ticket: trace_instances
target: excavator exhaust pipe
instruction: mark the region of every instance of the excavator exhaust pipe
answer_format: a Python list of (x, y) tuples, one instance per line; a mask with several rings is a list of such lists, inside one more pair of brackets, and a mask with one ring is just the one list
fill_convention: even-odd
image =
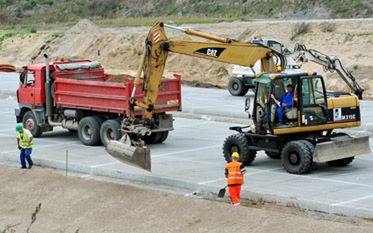
[(315, 162), (325, 162), (337, 160), (371, 153), (369, 142), (369, 136), (360, 136), (342, 135), (344, 136), (339, 136), (331, 139), (330, 141), (317, 144), (314, 151), (313, 160)]
[(151, 171), (151, 164), (150, 149), (145, 146), (141, 147), (137, 147), (123, 143), (118, 141), (113, 141), (113, 140), (108, 143), (108, 144), (106, 148), (107, 153), (108, 153), (113, 157), (121, 161), (130, 165), (136, 166), (148, 171)]

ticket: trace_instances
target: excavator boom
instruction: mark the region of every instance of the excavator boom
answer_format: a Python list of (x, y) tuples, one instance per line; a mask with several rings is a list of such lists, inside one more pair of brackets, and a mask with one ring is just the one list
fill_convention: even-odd
[[(142, 124), (132, 125), (129, 128), (122, 123), (122, 128), (126, 127), (131, 129), (125, 131), (121, 142), (111, 141), (106, 149), (109, 154), (118, 159), (127, 163), (133, 164), (150, 171), (150, 152), (141, 140), (141, 137), (151, 134), (151, 128), (153, 121), (153, 111), (158, 95), (160, 81), (163, 75), (167, 58), (169, 52), (177, 53), (199, 58), (251, 67), (253, 67), (258, 60), (261, 60), (263, 72), (276, 72), (276, 63), (275, 58), (279, 59), (279, 63), (284, 66), (286, 61), (282, 55), (271, 49), (265, 46), (256, 44), (239, 42), (228, 38), (223, 38), (203, 33), (189, 29), (185, 29), (164, 24), (160, 22), (151, 28), (145, 41), (144, 52), (141, 59), (134, 85), (136, 87), (142, 78), (144, 79), (143, 84), (144, 97), (142, 101), (134, 98), (135, 88), (130, 99), (130, 107), (133, 111), (137, 107), (143, 108)], [(165, 27), (175, 30), (181, 31), (185, 34), (209, 40), (209, 42), (204, 42), (185, 40), (171, 40), (166, 36)], [(134, 135), (129, 142), (128, 139), (129, 134)], [(128, 134), (130, 130), (134, 131)]]
[(318, 64), (323, 66), (324, 70), (332, 72), (336, 71), (339, 75), (350, 88), (359, 99), (362, 99), (363, 93), (364, 91), (357, 82), (352, 73), (347, 70), (343, 65), (339, 58), (334, 56), (329, 56), (318, 51), (314, 49), (307, 49), (304, 44), (296, 44), (293, 51), (290, 55), (294, 60), (302, 62), (306, 62), (311, 61)]

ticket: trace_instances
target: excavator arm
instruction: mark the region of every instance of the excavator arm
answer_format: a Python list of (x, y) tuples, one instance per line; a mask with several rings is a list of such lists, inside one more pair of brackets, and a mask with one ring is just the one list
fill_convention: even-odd
[(303, 63), (306, 62), (311, 61), (318, 64), (323, 65), (324, 71), (328, 71), (332, 72), (336, 71), (339, 75), (350, 88), (359, 99), (362, 99), (364, 89), (361, 88), (352, 74), (352, 73), (347, 70), (343, 65), (339, 58), (334, 56), (329, 56), (322, 53), (316, 50), (312, 49), (307, 49), (304, 44), (296, 44), (293, 51), (290, 55), (295, 61), (299, 61)]
[[(143, 115), (144, 117), (144, 123), (151, 122), (153, 109), (158, 95), (159, 84), (163, 74), (168, 54), (170, 52), (186, 55), (198, 58), (250, 67), (253, 67), (259, 59), (262, 63), (262, 72), (276, 72), (276, 63), (274, 58), (281, 60), (280, 65), (286, 62), (282, 55), (262, 45), (240, 42), (227, 38), (223, 38), (188, 29), (184, 29), (161, 23), (158, 23), (151, 28), (146, 39), (144, 51), (135, 81), (135, 86), (140, 82), (142, 73), (144, 80), (144, 97), (142, 101), (138, 101), (133, 98), (136, 90), (133, 91), (130, 103), (132, 107), (137, 106), (145, 110)], [(199, 37), (205, 39), (215, 41), (213, 42), (204, 42), (184, 40), (169, 40), (166, 35), (165, 28), (181, 31), (188, 35)]]
[[(239, 65), (253, 67), (258, 60), (261, 60), (263, 72), (276, 72), (276, 64), (279, 63), (284, 66), (286, 61), (282, 55), (263, 45), (239, 42), (228, 38), (223, 38), (188, 29), (179, 28), (161, 23), (158, 23), (150, 29), (145, 42), (144, 50), (135, 80), (134, 87), (137, 87), (143, 77), (143, 85), (144, 97), (141, 101), (135, 99), (136, 88), (133, 91), (130, 100), (130, 108), (133, 112), (136, 107), (140, 107), (143, 111), (142, 120), (141, 124), (124, 125), (122, 122), (122, 129), (126, 128), (124, 137), (119, 141), (111, 141), (106, 148), (107, 152), (114, 157), (122, 161), (142, 168), (150, 171), (150, 151), (141, 140), (142, 137), (151, 133), (150, 129), (153, 123), (153, 113), (158, 94), (161, 79), (163, 75), (168, 54), (170, 52), (187, 55), (193, 57), (226, 63)], [(185, 40), (169, 40), (165, 31), (165, 27), (175, 30), (181, 31), (188, 35), (210, 40), (209, 42), (205, 42)], [(130, 141), (124, 139), (125, 136), (128, 140), (128, 133), (136, 136), (132, 137)], [(280, 59), (280, 62), (276, 62), (275, 59)]]

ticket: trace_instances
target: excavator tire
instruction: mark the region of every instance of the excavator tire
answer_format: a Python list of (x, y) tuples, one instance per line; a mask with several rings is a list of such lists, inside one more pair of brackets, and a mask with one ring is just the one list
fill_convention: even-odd
[(242, 78), (243, 77), (231, 77), (228, 83), (228, 89), (231, 95), (234, 96), (243, 96), (247, 93), (249, 88), (245, 86), (244, 82)]
[(313, 156), (314, 146), (309, 141), (303, 140), (296, 141), (292, 141), (287, 143), (284, 147), (282, 151), (281, 157), (283, 166), (286, 170), (288, 172), (292, 174), (303, 174), (307, 173), (311, 170), (313, 163), (313, 159), (312, 154)]
[(248, 142), (245, 135), (246, 134), (240, 133), (232, 135), (229, 135), (224, 142), (223, 149), (223, 153), (224, 157), (227, 162), (231, 162), (231, 154), (234, 152), (238, 152), (240, 156), (240, 157), (239, 161), (243, 163), (244, 167), (252, 163), (255, 159), (256, 155), (256, 151), (254, 150), (249, 150), (248, 146)]
[(162, 143), (167, 139), (169, 132), (167, 131), (163, 131), (165, 132), (161, 132), (161, 136), (158, 142), (158, 143)]

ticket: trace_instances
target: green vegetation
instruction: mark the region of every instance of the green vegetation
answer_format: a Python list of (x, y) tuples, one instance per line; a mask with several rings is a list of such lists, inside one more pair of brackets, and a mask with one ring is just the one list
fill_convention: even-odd
[(303, 22), (302, 23), (298, 23), (293, 26), (292, 29), (292, 34), (290, 38), (290, 40), (294, 40), (297, 37), (304, 34), (308, 33), (310, 30), (310, 24)]
[[(89, 18), (101, 25), (136, 26), (143, 25), (150, 25), (159, 19), (172, 21), (176, 24), (187, 23), (212, 23), (221, 21), (244, 20), (249, 20), (255, 18), (301, 18), (320, 17), (317, 12), (321, 9), (329, 14), (327, 17), (338, 18), (363, 17), (371, 17), (373, 14), (373, 6), (369, 0), (317, 0), (313, 1), (295, 0), (290, 1), (280, 0), (240, 0), (236, 1), (214, 0), (206, 0), (202, 1), (196, 0), (129, 0), (125, 1), (109, 0), (0, 0), (0, 22), (1, 28), (17, 25), (30, 28), (45, 28), (51, 25), (68, 25), (76, 23), (80, 18)], [(331, 30), (330, 27), (325, 30)]]
[(13, 32), (5, 32), (4, 34), (0, 36), (0, 47), (1, 45), (5, 39), (15, 36), (17, 33)]
[(336, 24), (334, 23), (323, 23), (321, 26), (321, 31), (324, 32), (334, 32), (336, 29)]

